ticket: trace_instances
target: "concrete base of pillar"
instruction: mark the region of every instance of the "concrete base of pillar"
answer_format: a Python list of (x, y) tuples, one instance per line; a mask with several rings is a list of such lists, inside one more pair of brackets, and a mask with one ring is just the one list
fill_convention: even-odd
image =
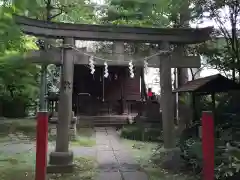
[(74, 171), (73, 156), (73, 152), (69, 151), (71, 152), (51, 152), (49, 158), (49, 166), (47, 168), (47, 172), (50, 173), (72, 173)]

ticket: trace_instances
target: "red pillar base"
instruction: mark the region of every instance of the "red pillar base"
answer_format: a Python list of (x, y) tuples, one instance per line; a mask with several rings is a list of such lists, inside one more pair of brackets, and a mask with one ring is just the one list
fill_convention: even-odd
[(48, 139), (48, 112), (46, 111), (40, 111), (42, 112), (38, 112), (37, 119), (37, 128), (36, 147), (36, 159), (35, 176), (35, 180), (46, 180), (46, 175), (47, 161), (47, 157)]
[(202, 142), (203, 160), (203, 180), (214, 180), (214, 120), (212, 112), (203, 112), (202, 115)]

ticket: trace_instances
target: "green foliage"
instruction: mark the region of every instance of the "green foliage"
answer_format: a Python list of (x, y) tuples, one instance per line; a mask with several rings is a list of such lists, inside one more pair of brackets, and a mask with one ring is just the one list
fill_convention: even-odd
[(236, 72), (240, 73), (239, 68), (240, 70), (240, 53), (239, 49), (240, 45), (239, 36), (239, 25), (238, 27), (240, 16), (240, 6), (238, 0), (216, 0), (210, 1), (202, 0), (198, 2), (198, 6), (202, 8), (202, 12), (205, 12), (205, 14), (209, 14), (205, 18), (212, 19), (216, 26), (217, 26), (213, 35), (217, 38), (213, 42), (204, 44), (200, 52), (207, 57), (208, 63), (215, 67), (219, 70), (225, 72), (232, 71), (231, 77), (236, 81)]
[(0, 46), (0, 108), (0, 116), (19, 117), (26, 116), (26, 111), (28, 107), (36, 100), (38, 93), (38, 83), (37, 78), (39, 69), (36, 65), (25, 62), (23, 58), (23, 54), (30, 49), (35, 49), (37, 48), (34, 42), (35, 38), (23, 35), (19, 28), (14, 22), (12, 16), (14, 13), (22, 15), (28, 11), (34, 9), (36, 2), (33, 0), (29, 0), (17, 1), (19, 0), (10, 1), (4, 0), (0, 7), (0, 37), (1, 41)]
[(233, 56), (231, 48), (225, 41), (223, 38), (219, 38), (221, 39), (216, 39), (208, 43), (204, 43), (199, 46), (198, 51), (198, 52), (204, 56), (208, 65), (208, 67), (211, 67), (218, 70), (228, 77), (232, 77), (232, 74), (229, 74), (230, 71), (236, 68), (237, 70), (239, 66), (239, 62)]
[(95, 14), (96, 13), (96, 9), (94, 5), (95, 4), (88, 0), (87, 1), (81, 0), (72, 0), (64, 1), (62, 0), (60, 3), (62, 7), (62, 11), (63, 13), (56, 18), (56, 22), (57, 21), (72, 23), (81, 23), (94, 24), (98, 22), (98, 19)]
[(193, 6), (190, 9), (191, 13), (190, 18), (185, 20), (194, 20), (199, 17), (201, 12), (199, 11), (199, 7), (194, 0), (184, 0), (180, 1), (176, 0), (150, 0), (152, 1), (144, 0), (108, 0), (109, 8), (104, 11), (102, 19), (104, 23), (110, 23), (120, 25), (122, 24), (127, 25), (137, 26), (158, 27), (170, 27), (174, 26), (177, 27), (180, 23), (180, 13), (186, 14), (185, 8), (190, 4)]
[(102, 18), (103, 23), (109, 23), (119, 25), (123, 24), (125, 25), (138, 26), (157, 27), (161, 27), (169, 25), (169, 21), (167, 17), (166, 18), (165, 9), (167, 8), (167, 4), (162, 1), (150, 1), (152, 2), (145, 0), (125, 0), (121, 1), (117, 0), (109, 0), (108, 2), (109, 6)]
[[(35, 105), (39, 92), (39, 68), (35, 65), (25, 62), (23, 58), (23, 53), (24, 53), (31, 49), (37, 49), (35, 42), (36, 39), (28, 36), (24, 36), (17, 25), (14, 22), (12, 15), (14, 14), (25, 15), (34, 18), (49, 20), (69, 22), (92, 23), (94, 20), (94, 8), (89, 2), (81, 0), (73, 0), (69, 1), (61, 0), (13, 0), (15, 1), (6, 0), (1, 2), (0, 11), (0, 68), (0, 116), (25, 116), (27, 107), (33, 104)], [(59, 69), (52, 65), (48, 67), (48, 89), (52, 91), (56, 91), (56, 87), (59, 82)], [(8, 111), (13, 108), (16, 112)]]
[(125, 126), (121, 129), (121, 137), (128, 139), (142, 141), (157, 142), (161, 142), (162, 140), (162, 131), (158, 128), (149, 128), (147, 129), (143, 128), (139, 125), (135, 125), (137, 124), (133, 125), (129, 125)]
[[(238, 120), (231, 120), (231, 122), (225, 121), (225, 123), (219, 124), (215, 127), (216, 132), (215, 135), (215, 175), (216, 179), (226, 179), (231, 176), (237, 175), (239, 173), (240, 163), (240, 151), (239, 147), (240, 141), (238, 132), (240, 127)], [(202, 144), (200, 139), (196, 135), (195, 138), (193, 133), (189, 128), (184, 131), (189, 131), (192, 133), (188, 133), (188, 136), (186, 136), (186, 133), (181, 135), (179, 143), (179, 147), (181, 148), (182, 154), (183, 159), (186, 161), (186, 165), (192, 169), (195, 173), (200, 173), (202, 169)], [(196, 128), (195, 131), (196, 133)]]
[(20, 52), (20, 51), (35, 47), (25, 39), (22, 41), (25, 42), (25, 46), (22, 47), (22, 49), (19, 49), (19, 52), (9, 51), (5, 51), (5, 52), (0, 59), (0, 105), (3, 117), (4, 116), (12, 117), (25, 116), (26, 111), (28, 106), (29, 106), (36, 101), (38, 94), (38, 75), (39, 69), (36, 65), (28, 63), (29, 62), (24, 61)]
[[(188, 166), (197, 174), (199, 174), (201, 172), (202, 166), (202, 144), (200, 140), (195, 138), (188, 138), (190, 139), (186, 139), (183, 143), (180, 143), (180, 147), (182, 151), (182, 156), (183, 158), (186, 162), (187, 166)], [(181, 141), (182, 142), (182, 139)]]
[(1, 5), (0, 8), (0, 56), (6, 50), (12, 50), (16, 51), (17, 50), (23, 51), (26, 49), (24, 48), (26, 41), (25, 43), (26, 38), (23, 38), (22, 34), (19, 28), (14, 22), (14, 21), (12, 17), (13, 13), (22, 15), (24, 14), (30, 10), (34, 11), (36, 5), (36, 1), (34, 0), (20, 0), (22, 1), (16, 0), (11, 1), (9, 0), (4, 0)]
[(74, 23), (92, 23), (96, 21), (95, 12), (94, 4), (87, 0), (41, 0), (36, 0), (36, 5), (34, 9), (35, 10), (32, 10), (28, 11), (28, 16), (39, 19), (59, 22)]

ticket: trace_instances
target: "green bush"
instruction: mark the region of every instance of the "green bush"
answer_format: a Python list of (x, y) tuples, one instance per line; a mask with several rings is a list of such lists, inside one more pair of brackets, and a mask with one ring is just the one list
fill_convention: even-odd
[(162, 131), (160, 129), (154, 128), (144, 128), (139, 125), (135, 125), (137, 124), (133, 125), (129, 125), (125, 126), (121, 129), (121, 137), (124, 138), (133, 140), (144, 141), (158, 142), (162, 141)]
[[(220, 127), (216, 127), (216, 131), (218, 135), (218, 136), (215, 137), (215, 178), (221, 180), (225, 180), (234, 179), (235, 177), (239, 177), (240, 167), (240, 149), (237, 147), (232, 145), (234, 144), (238, 144), (236, 139), (234, 139), (234, 143), (229, 144), (230, 140), (233, 140), (234, 134), (228, 132), (232, 132), (229, 128), (227, 129)], [(196, 173), (200, 173), (202, 169), (202, 144), (200, 139), (195, 137), (193, 138), (186, 138), (186, 136), (181, 136), (179, 145), (182, 151), (182, 156), (186, 163), (190, 169)]]
[(13, 101), (8, 100), (8, 101), (6, 100), (4, 101), (2, 101), (2, 108), (1, 112), (2, 112), (1, 116), (11, 118), (19, 118), (26, 117), (27, 115), (26, 109), (26, 105), (25, 102), (17, 100), (11, 100)]
[(185, 161), (188, 168), (189, 166), (193, 172), (194, 171), (197, 175), (198, 174), (201, 172), (202, 168), (202, 144), (200, 140), (195, 138), (190, 138), (187, 140), (182, 144), (181, 142), (180, 147), (180, 148), (182, 152), (182, 157)]

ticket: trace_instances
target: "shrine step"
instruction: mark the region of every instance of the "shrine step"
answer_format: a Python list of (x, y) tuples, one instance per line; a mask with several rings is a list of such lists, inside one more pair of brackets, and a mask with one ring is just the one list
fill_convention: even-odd
[(82, 122), (86, 122), (87, 121), (89, 123), (93, 124), (95, 126), (115, 126), (127, 124), (128, 121), (127, 120), (129, 116), (125, 115), (112, 115), (110, 116), (81, 116), (80, 115), (79, 120), (80, 125)]

